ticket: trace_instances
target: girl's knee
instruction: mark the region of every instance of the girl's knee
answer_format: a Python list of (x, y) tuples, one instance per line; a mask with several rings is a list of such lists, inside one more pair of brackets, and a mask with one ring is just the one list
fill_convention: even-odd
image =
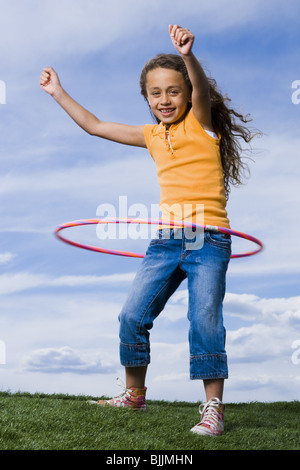
[(138, 337), (139, 325), (140, 321), (136, 312), (129, 310), (125, 310), (123, 309), (119, 315), (120, 331), (120, 339), (125, 343), (133, 343), (138, 342)]

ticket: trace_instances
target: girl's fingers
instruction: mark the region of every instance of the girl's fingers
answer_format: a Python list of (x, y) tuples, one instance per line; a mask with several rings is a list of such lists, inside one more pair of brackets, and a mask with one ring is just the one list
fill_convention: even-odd
[(55, 75), (55, 74), (54, 70), (50, 67), (45, 67), (42, 72), (41, 76), (46, 77), (49, 79), (53, 76)]
[(177, 25), (173, 25), (175, 26), (170, 25), (170, 29), (169, 29), (171, 37), (177, 42), (178, 35), (179, 31), (179, 29), (182, 29)]
[(178, 37), (177, 39), (179, 43), (183, 44), (192, 37), (192, 36), (189, 30), (182, 30), (178, 33)]
[(172, 26), (171, 24), (169, 29), (171, 37), (175, 40), (175, 41), (178, 45), (182, 45), (186, 43), (189, 40), (193, 38), (193, 36), (189, 29), (181, 28), (181, 27), (177, 25)]
[(49, 73), (54, 72), (54, 69), (51, 67), (46, 67), (45, 66), (44, 71)]
[(50, 78), (50, 74), (48, 73), (43, 72), (40, 77), (40, 81), (43, 83), (44, 83), (48, 82)]

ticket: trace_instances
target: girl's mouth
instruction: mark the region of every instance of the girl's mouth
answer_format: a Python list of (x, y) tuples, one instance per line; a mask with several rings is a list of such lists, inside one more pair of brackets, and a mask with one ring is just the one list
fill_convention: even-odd
[(165, 109), (160, 109), (160, 113), (164, 116), (167, 117), (174, 113), (175, 109), (176, 108), (163, 108)]

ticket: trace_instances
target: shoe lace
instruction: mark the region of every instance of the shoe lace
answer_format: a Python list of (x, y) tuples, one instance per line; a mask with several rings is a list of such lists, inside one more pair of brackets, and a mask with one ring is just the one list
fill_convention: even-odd
[(207, 424), (216, 428), (218, 424), (220, 411), (220, 405), (223, 403), (217, 398), (212, 398), (206, 403), (204, 403), (199, 406), (199, 412), (201, 416), (201, 423), (206, 424)]
[(119, 398), (125, 395), (129, 390), (126, 386), (122, 379), (121, 380), (118, 376), (116, 379), (117, 385), (123, 389), (119, 394), (115, 396), (115, 398)]

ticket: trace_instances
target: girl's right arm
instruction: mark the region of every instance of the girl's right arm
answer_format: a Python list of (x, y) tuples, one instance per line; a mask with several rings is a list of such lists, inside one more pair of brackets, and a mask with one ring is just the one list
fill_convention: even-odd
[(127, 145), (143, 147), (146, 147), (144, 135), (144, 126), (135, 126), (101, 121), (94, 115), (84, 108), (72, 98), (68, 94), (62, 87), (57, 74), (51, 67), (47, 67), (43, 71), (40, 78), (40, 85), (43, 90), (52, 96), (55, 100), (69, 115), (81, 128), (91, 135), (97, 136), (109, 140)]

